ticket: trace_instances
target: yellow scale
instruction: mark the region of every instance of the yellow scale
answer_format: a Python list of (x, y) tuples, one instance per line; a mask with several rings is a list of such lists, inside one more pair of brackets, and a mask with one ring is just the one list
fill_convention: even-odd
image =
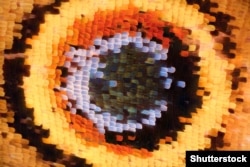
[[(207, 135), (216, 136), (219, 131), (226, 132), (225, 138), (232, 145), (221, 149), (250, 149), (250, 134), (248, 130), (250, 117), (250, 108), (248, 104), (250, 103), (250, 89), (249, 84), (241, 85), (239, 91), (232, 91), (230, 86), (231, 82), (225, 71), (231, 71), (236, 67), (243, 65), (249, 66), (250, 43), (244, 41), (250, 34), (247, 28), (250, 24), (249, 15), (249, 2), (236, 3), (239, 1), (231, 1), (237, 4), (236, 6), (226, 0), (217, 2), (220, 4), (218, 9), (214, 8), (211, 10), (220, 11), (231, 14), (237, 18), (232, 24), (239, 26), (243, 30), (234, 30), (233, 34), (237, 37), (233, 39), (241, 50), (236, 51), (238, 59), (227, 60), (218, 52), (223, 49), (223, 45), (215, 42), (209, 32), (215, 30), (213, 26), (206, 24), (210, 21), (216, 19), (198, 12), (199, 5), (187, 5), (184, 0), (137, 0), (133, 1), (133, 5), (144, 11), (154, 11), (158, 10), (167, 12), (162, 12), (161, 19), (192, 30), (192, 34), (188, 37), (201, 41), (199, 55), (202, 59), (199, 63), (201, 69), (198, 73), (201, 75), (198, 86), (205, 87), (205, 90), (212, 93), (208, 96), (203, 96), (203, 103), (202, 107), (197, 113), (193, 113), (190, 120), (183, 118), (181, 120), (191, 122), (193, 125), (186, 125), (184, 131), (177, 132), (178, 136), (177, 141), (173, 141), (170, 145), (160, 144), (159, 150), (155, 150), (151, 158), (144, 159), (132, 155), (122, 156), (116, 154), (112, 152), (107, 152), (104, 144), (97, 147), (86, 147), (84, 140), (76, 137), (74, 129), (70, 129), (67, 122), (62, 109), (56, 106), (56, 98), (54, 97), (53, 90), (47, 88), (51, 82), (53, 86), (53, 69), (50, 71), (47, 67), (55, 67), (52, 60), (58, 53), (52, 47), (58, 45), (61, 38), (66, 38), (67, 35), (74, 33), (67, 29), (67, 27), (73, 25), (74, 20), (84, 14), (87, 19), (91, 21), (94, 15), (97, 10), (119, 10), (124, 8), (130, 3), (125, 0), (97, 0), (93, 1), (83, 0), (70, 0), (70, 2), (65, 2), (59, 7), (61, 15), (45, 14), (45, 23), (40, 25), (41, 31), (26, 42), (32, 45), (32, 49), (27, 49), (24, 55), (28, 57), (25, 60), (25, 64), (31, 65), (30, 76), (24, 78), (25, 101), (27, 106), (34, 108), (35, 124), (50, 129), (50, 136), (43, 142), (57, 145), (58, 149), (63, 149), (66, 154), (71, 154), (87, 159), (87, 163), (92, 163), (96, 166), (104, 167), (115, 166), (149, 166), (166, 167), (177, 166), (175, 167), (185, 166), (185, 151), (202, 149), (210, 147), (210, 139), (204, 136)], [(15, 165), (25, 164), (27, 165), (48, 166), (49, 162), (46, 162), (40, 158), (36, 158), (36, 148), (28, 146), (28, 141), (22, 138), (21, 134), (16, 134), (13, 128), (8, 127), (7, 121), (14, 121), (10, 119), (0, 118), (0, 131), (9, 133), (8, 137), (3, 139), (0, 134), (0, 156), (0, 164), (5, 163)], [(12, 44), (13, 36), (20, 37), (21, 34), (13, 33), (15, 29), (21, 29), (20, 24), (14, 22), (20, 22), (24, 12), (31, 13), (33, 3), (50, 4), (51, 0), (23, 0), (22, 7), (18, 11), (16, 5), (17, 1), (13, 0), (11, 4), (7, 1), (0, 1), (0, 16), (7, 15), (0, 23), (0, 65), (3, 66), (3, 50), (11, 48)], [(241, 108), (229, 97), (239, 93), (244, 97), (245, 102)], [(10, 112), (7, 109), (5, 100), (0, 100), (0, 113)], [(228, 113), (228, 107), (236, 109), (237, 119)], [(5, 83), (1, 71), (0, 76), (0, 82)], [(195, 50), (195, 46), (190, 44), (189, 51)], [(228, 128), (222, 128), (220, 123), (226, 123)], [(4, 91), (0, 88), (0, 96), (4, 96)], [(51, 112), (52, 106), (56, 108), (56, 112)], [(245, 72), (245, 76), (250, 79), (249, 74)], [(10, 13), (8, 9), (13, 9), (14, 13)], [(244, 11), (241, 14), (233, 11)], [(57, 166), (64, 166), (56, 163), (52, 163)], [(198, 89), (197, 94), (203, 94)], [(21, 147), (21, 143), (27, 147)], [(237, 134), (238, 138), (233, 137)], [(238, 143), (244, 143), (239, 146)], [(48, 75), (49, 71), (52, 75)]]

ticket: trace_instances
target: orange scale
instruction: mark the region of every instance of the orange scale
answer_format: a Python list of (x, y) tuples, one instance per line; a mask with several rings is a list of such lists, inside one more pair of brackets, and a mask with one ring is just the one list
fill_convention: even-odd
[[(48, 77), (49, 84), (52, 84), (54, 87), (54, 84), (55, 80), (54, 82), (56, 75), (54, 72), (55, 68), (53, 69), (53, 73), (49, 74)], [(53, 89), (53, 88), (52, 87), (52, 89)]]
[(128, 154), (131, 154), (132, 152), (132, 148), (127, 146), (123, 146), (123, 151)]
[(131, 37), (135, 37), (137, 32), (135, 31), (129, 31), (129, 33)]
[(112, 152), (112, 149), (111, 144), (105, 142), (103, 145), (106, 147), (106, 151), (108, 152)]
[(62, 99), (62, 104), (61, 104), (63, 109), (66, 109), (67, 107), (67, 102), (69, 101), (63, 100)]
[(74, 34), (74, 36), (72, 38), (72, 42), (76, 43), (74, 42), (78, 41), (79, 36), (77, 35), (79, 34)]
[(74, 28), (73, 31), (73, 38), (76, 37), (78, 37), (79, 33), (79, 30)]
[(111, 29), (110, 30), (110, 35), (113, 35), (117, 32), (115, 30)]
[(125, 19), (123, 18), (127, 17), (127, 14), (125, 10), (121, 10), (120, 13), (121, 18)]
[(158, 25), (151, 25), (152, 27), (151, 26), (151, 31), (154, 33), (158, 33), (158, 29), (159, 30), (157, 26)]
[(109, 26), (105, 27), (103, 27), (103, 33), (105, 31), (110, 32), (111, 28), (110, 30)]
[[(68, 45), (63, 44), (65, 45), (62, 47), (64, 47), (63, 51), (69, 51), (70, 50), (70, 46)], [(66, 42), (66, 39), (65, 40)]]
[(114, 34), (118, 33), (122, 33), (123, 32), (121, 28), (117, 29), (116, 29)]
[(74, 129), (76, 133), (80, 134), (81, 137), (83, 137), (87, 135), (84, 133), (86, 133), (85, 129), (84, 129), (78, 124), (76, 123), (69, 126)]
[(181, 51), (180, 55), (183, 57), (188, 57), (189, 56), (189, 52), (187, 51)]
[(81, 122), (85, 125), (86, 125), (88, 120), (85, 118), (81, 117)]
[(86, 147), (92, 147), (93, 145), (93, 143), (89, 141), (86, 141), (85, 143)]
[(166, 140), (164, 139), (160, 139), (159, 142), (159, 144), (165, 144)]
[(76, 123), (72, 123), (74, 124), (70, 124), (70, 127), (74, 129), (75, 129), (76, 132), (79, 132), (81, 129), (80, 125)]
[[(96, 32), (103, 31), (105, 30), (105, 28), (104, 24), (100, 24), (100, 26), (99, 24)], [(92, 34), (92, 36), (93, 36), (93, 35)]]
[(148, 29), (150, 30), (151, 28), (152, 27), (150, 22), (144, 22), (143, 24), (143, 28)]
[(73, 114), (71, 115), (74, 115), (75, 118), (77, 123), (81, 123), (82, 119), (82, 117), (80, 115), (76, 114), (77, 115)]
[(80, 29), (81, 25), (81, 23), (79, 22), (75, 22), (73, 26), (75, 30), (76, 29)]
[(97, 31), (93, 31), (91, 34), (90, 40), (91, 39), (93, 39), (99, 37), (97, 35)]
[(94, 129), (93, 133), (94, 139), (94, 141), (104, 141), (99, 139), (101, 138), (99, 137), (100, 135), (99, 131), (97, 131), (97, 129)]
[[(155, 24), (156, 23), (158, 27), (160, 27), (164, 26), (164, 22), (161, 20), (155, 20)], [(158, 17), (160, 17), (159, 15)]]
[(123, 136), (121, 135), (116, 135), (116, 141), (123, 141)]
[(92, 27), (93, 22), (88, 20), (85, 24), (86, 27)]
[[(92, 32), (92, 26), (86, 26), (85, 31), (84, 35), (85, 34), (89, 34), (89, 37)], [(86, 38), (86, 37), (85, 36), (85, 38)]]
[(80, 123), (81, 131), (82, 133), (86, 133), (86, 126), (81, 124)]
[(158, 27), (164, 27), (165, 25), (165, 23), (161, 21), (158, 22)]
[(98, 25), (103, 21), (96, 20), (94, 21), (93, 22), (92, 28), (96, 26), (100, 26)]
[(101, 32), (98, 30), (93, 30), (91, 34), (90, 35), (90, 40), (94, 40), (92, 39), (99, 37), (95, 35), (97, 35), (97, 32)]
[(67, 36), (66, 39), (67, 43), (70, 44), (71, 44), (72, 40), (72, 36)]
[(136, 31), (137, 30), (137, 26), (135, 25), (131, 25), (130, 28), (131, 31)]
[(78, 123), (81, 127), (83, 130), (84, 128), (84, 132), (86, 132), (86, 124), (81, 123), (83, 122), (78, 122)]
[(87, 39), (83, 39), (83, 45), (82, 46), (86, 49), (87, 49), (91, 42)]
[(118, 145), (110, 144), (112, 145), (110, 146), (113, 151), (116, 151), (118, 147), (119, 149), (120, 145)]
[(61, 59), (58, 63), (58, 66), (63, 66), (65, 62), (65, 59)]
[(62, 106), (59, 100), (56, 98), (56, 102), (58, 107), (62, 108)]
[(149, 31), (145, 31), (146, 35), (147, 38), (151, 40), (153, 36), (153, 33)]
[(115, 20), (114, 22), (113, 20), (112, 27), (115, 28), (119, 25), (122, 25), (123, 23), (123, 21), (121, 20)]
[(60, 85), (60, 82), (58, 78), (55, 82), (55, 85)]
[(180, 28), (174, 27), (169, 31), (172, 32), (178, 37), (178, 38), (183, 39), (184, 35), (183, 37), (182, 29)]
[(79, 39), (77, 40), (81, 40), (84, 41), (85, 37), (85, 34), (84, 33), (80, 33), (79, 35)]
[(106, 19), (107, 15), (107, 12), (105, 11), (100, 12), (100, 16), (99, 14), (100, 20), (102, 20)]
[(117, 154), (122, 155), (126, 154), (126, 152), (123, 152), (122, 148), (119, 147), (121, 146), (115, 146), (117, 147), (113, 147), (114, 152)]
[(67, 31), (73, 30), (74, 28), (72, 24), (71, 26), (69, 26), (67, 27)]
[(86, 31), (86, 27), (83, 23), (79, 29), (80, 34), (87, 32)]
[(92, 133), (86, 132), (85, 131), (84, 136), (85, 138), (90, 141), (93, 141), (93, 137), (94, 138)]
[(55, 96), (57, 97), (60, 96), (60, 92), (55, 92)]
[(92, 147), (98, 147), (99, 146), (99, 142), (97, 141), (93, 142), (92, 141), (89, 145)]
[(132, 154), (133, 150), (131, 147), (125, 147), (123, 148), (124, 154), (125, 152), (128, 156), (128, 154)]
[(127, 31), (125, 30), (129, 31), (131, 26), (128, 22), (126, 22), (122, 25), (121, 29), (124, 31)]
[(108, 147), (107, 151), (115, 153), (116, 148), (115, 148), (111, 143)]
[(173, 141), (172, 137), (167, 136), (166, 138), (165, 136), (165, 141), (170, 143), (171, 142)]
[(140, 149), (142, 154), (148, 154), (149, 152), (147, 149), (143, 148)]
[(119, 10), (120, 16), (125, 16), (126, 14), (127, 9), (128, 11), (127, 7), (124, 8), (122, 7), (121, 6)]
[(80, 38), (78, 40), (78, 45), (82, 46), (84, 44), (84, 40)]
[(154, 19), (156, 18), (151, 18), (151, 16), (147, 16), (149, 17), (149, 20), (148, 20), (151, 24), (153, 26), (157, 26), (157, 20)]
[(95, 12), (94, 17), (95, 20), (99, 18), (101, 15), (102, 11), (99, 10)]
[(99, 142), (105, 142), (105, 136), (101, 134), (99, 134), (98, 137)]
[(148, 152), (143, 151), (141, 150), (139, 157), (140, 155), (140, 157), (145, 159), (152, 156), (153, 155)]
[(86, 124), (87, 124), (88, 127), (93, 127), (93, 122), (91, 120), (87, 120)]
[(57, 48), (58, 52), (63, 51), (64, 51), (64, 44), (59, 44), (58, 49)]
[(121, 31), (122, 29), (122, 32), (126, 32), (130, 31), (130, 27), (122, 27)]
[(77, 138), (82, 138), (82, 134), (77, 132), (75, 134)]
[(138, 21), (144, 23), (152, 23), (151, 18), (151, 17), (147, 15), (141, 15), (143, 14), (139, 15), (138, 16)]
[(60, 38), (59, 41), (59, 46), (63, 45), (61, 46), (63, 46), (65, 41), (65, 38)]
[(116, 146), (116, 152), (120, 155), (126, 155), (127, 153), (128, 152), (124, 151), (124, 147), (119, 145), (120, 146)]
[(112, 20), (106, 20), (104, 23), (105, 26), (103, 26), (104, 28), (107, 27), (111, 27), (112, 25)]
[[(71, 121), (70, 122), (74, 123), (72, 124), (76, 123), (76, 117), (75, 119), (76, 115), (71, 113), (70, 114), (70, 119)], [(66, 112), (68, 112), (67, 110)]]
[(153, 153), (148, 151), (146, 153), (145, 151), (141, 157), (146, 158), (152, 157), (153, 155)]
[(56, 76), (55, 81), (55, 85), (57, 85), (55, 86), (60, 85), (60, 78)]
[(54, 83), (56, 82), (51, 83), (53, 82), (49, 82), (48, 88), (50, 89), (50, 90), (54, 88)]
[(160, 35), (162, 37), (163, 37), (164, 31), (160, 29), (158, 29), (158, 33), (157, 31), (158, 35)]
[[(91, 35), (90, 33), (86, 32), (82, 33), (81, 33), (80, 37), (84, 38), (85, 39), (90, 39)], [(88, 28), (85, 30), (89, 29), (91, 28)]]
[(81, 24), (82, 22), (82, 18), (75, 18), (74, 23), (77, 24)]
[(167, 38), (163, 38), (162, 46), (166, 48), (170, 48), (169, 47), (170, 40)]
[(141, 151), (137, 149), (133, 149), (132, 154), (133, 155), (137, 157), (141, 157)]
[(144, 17), (140, 17), (138, 18), (138, 22), (139, 22), (143, 24), (147, 23), (149, 21), (146, 21)]
[(106, 30), (103, 32), (103, 36), (110, 36), (111, 32), (110, 34), (110, 30)]
[(136, 136), (128, 136), (128, 138), (127, 136), (128, 140), (133, 141), (136, 139)]
[(118, 12), (114, 12), (113, 15), (113, 20), (119, 20), (120, 18), (119, 13)]
[(109, 13), (106, 15), (106, 21), (109, 20), (113, 20), (113, 14)]
[(73, 38), (71, 42), (69, 43), (72, 45), (78, 45), (78, 38)]
[(163, 34), (159, 34), (159, 32), (153, 32), (153, 36), (159, 39), (163, 39)]
[(137, 26), (138, 24), (138, 20), (135, 18), (134, 18), (130, 20), (130, 24), (134, 26)]
[(97, 31), (99, 27), (100, 24), (93, 24), (92, 29), (93, 32)]
[(99, 135), (94, 135), (93, 133), (92, 137), (93, 135), (92, 142), (95, 143), (99, 143), (100, 142), (98, 136)]
[(66, 111), (64, 111), (65, 119), (66, 117), (67, 122), (71, 122), (71, 116), (70, 112)]

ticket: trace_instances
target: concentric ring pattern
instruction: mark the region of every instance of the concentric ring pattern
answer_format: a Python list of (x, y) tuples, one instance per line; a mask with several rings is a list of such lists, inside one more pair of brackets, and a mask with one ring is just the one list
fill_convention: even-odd
[(1, 62), (0, 113), (0, 166), (17, 166), (21, 164), (25, 166), (166, 166), (185, 166), (185, 150), (246, 150), (250, 148), (250, 135), (247, 129), (249, 125), (249, 68), (249, 14), (250, 1), (231, 1), (153, 0), (138, 0), (132, 1), (120, 0), (97, 0), (93, 1), (77, 0), (41, 0), (18, 0), (0, 2), (0, 58)]

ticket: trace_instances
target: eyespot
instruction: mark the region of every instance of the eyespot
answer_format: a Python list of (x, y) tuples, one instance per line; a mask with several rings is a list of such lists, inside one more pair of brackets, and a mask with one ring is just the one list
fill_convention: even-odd
[[(15, 30), (23, 29), (22, 37), (13, 39), (13, 47), (10, 39), (6, 40), (4, 67), (4, 94), (3, 106), (7, 103), (15, 113), (15, 120), (9, 118), (8, 134), (14, 134), (12, 127), (26, 139), (30, 141), (31, 150), (36, 147), (44, 156), (44, 160), (66, 164), (62, 157), (70, 157), (69, 159), (97, 166), (123, 165), (129, 163), (143, 164), (145, 159), (148, 164), (158, 166), (184, 165), (184, 151), (191, 149), (198, 150), (211, 149), (215, 147), (212, 141), (218, 139), (219, 134), (226, 132), (225, 124), (231, 113), (240, 111), (238, 103), (233, 99), (237, 94), (238, 85), (247, 80), (244, 74), (245, 69), (233, 57), (238, 54), (235, 43), (230, 35), (234, 34), (238, 35), (233, 26), (227, 24), (230, 16), (205, 10), (204, 5), (188, 5), (183, 1), (177, 3), (152, 1), (137, 1), (129, 3), (120, 1), (101, 4), (95, 2), (89, 2), (90, 6), (96, 6), (91, 11), (80, 1), (71, 1), (51, 4), (44, 7), (34, 6), (33, 16), (26, 16), (21, 27), (16, 26)], [(130, 62), (132, 56), (138, 58), (132, 61), (142, 64), (142, 68), (147, 75), (144, 82), (138, 81), (138, 77), (130, 77), (134, 73), (127, 74), (119, 80), (116, 74), (131, 69), (140, 74), (140, 69), (131, 63), (129, 67), (125, 62)], [(120, 108), (118, 104), (120, 100), (126, 101), (131, 92), (138, 95), (134, 100), (139, 101), (139, 106), (130, 101), (125, 107), (125, 112), (117, 113)], [(157, 90), (146, 91), (145, 104), (139, 98), (139, 89), (144, 86), (148, 89), (158, 87)], [(129, 40), (122, 44), (115, 40), (123, 38), (124, 33)], [(128, 80), (128, 89), (119, 85), (123, 79)], [(29, 12), (32, 6), (28, 5), (25, 11)], [(21, 140), (21, 136), (15, 134), (15, 138)], [(98, 63), (98, 58), (106, 60)], [(212, 9), (217, 5), (210, 3)], [(104, 82), (99, 89), (100, 80)], [(126, 51), (126, 45), (132, 46)], [(124, 95), (125, 90), (125, 97), (121, 99), (120, 94)], [(116, 65), (120, 62), (126, 65)], [(37, 19), (36, 25), (32, 24)], [(97, 153), (101, 158), (96, 158)], [(223, 26), (218, 22), (224, 22)], [(106, 90), (101, 88), (108, 86)], [(108, 99), (114, 99), (111, 103)], [(135, 84), (136, 90), (132, 89)], [(139, 61), (138, 55), (142, 57)], [(30, 138), (35, 135), (35, 139)]]

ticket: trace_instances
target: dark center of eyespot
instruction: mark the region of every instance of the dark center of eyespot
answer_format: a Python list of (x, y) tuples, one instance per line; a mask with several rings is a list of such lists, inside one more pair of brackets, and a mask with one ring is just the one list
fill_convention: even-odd
[[(101, 64), (105, 64), (106, 68), (97, 69), (104, 74), (103, 78), (96, 78), (94, 77), (90, 79), (90, 88), (91, 102), (102, 108), (102, 111), (108, 111), (113, 115), (117, 115), (119, 122), (126, 123), (128, 120), (140, 122), (142, 117), (148, 115), (146, 110), (158, 108), (160, 111), (160, 105), (166, 105), (167, 101), (167, 95), (164, 86), (167, 81), (172, 82), (171, 73), (165, 72), (165, 76), (161, 67), (167, 69), (166, 60), (160, 60), (161, 57), (155, 58), (157, 56), (162, 56), (160, 54), (156, 55), (153, 53), (148, 53), (142, 52), (131, 43), (127, 46), (121, 46), (121, 53), (114, 53), (111, 51), (106, 55), (100, 55), (101, 60)], [(172, 70), (174, 68), (168, 67)]]
[[(98, 72), (95, 71), (90, 79), (89, 92), (91, 99), (91, 103), (101, 108), (103, 112), (108, 112), (117, 117), (117, 122), (122, 123), (132, 122), (141, 123), (144, 127), (133, 132), (127, 129), (121, 132), (110, 131), (106, 126), (105, 131), (106, 142), (124, 145), (130, 145), (136, 148), (145, 148), (151, 151), (156, 148), (160, 138), (164, 138), (169, 136), (176, 140), (176, 130), (183, 130), (183, 124), (179, 122), (178, 117), (183, 116), (190, 117), (191, 112), (197, 107), (201, 107), (201, 97), (196, 96), (196, 91), (198, 88), (198, 75), (193, 74), (195, 67), (194, 62), (198, 60), (195, 55), (188, 57), (181, 57), (180, 53), (184, 46), (181, 40), (172, 33), (165, 31), (165, 35), (171, 36), (171, 43), (169, 48), (165, 48), (169, 51), (167, 58), (163, 60), (156, 58), (157, 54), (150, 52), (146, 53), (137, 48), (135, 43), (131, 43), (126, 46), (122, 46), (119, 54), (109, 50), (105, 55), (99, 55), (101, 64), (105, 64), (103, 68), (98, 68)], [(155, 109), (161, 111), (159, 117), (154, 117), (156, 123), (145, 123), (144, 120), (150, 120), (150, 113), (153, 113)], [(163, 68), (169, 68), (173, 70), (168, 76), (164, 76)], [(154, 37), (151, 42), (161, 46), (161, 41)], [(116, 134), (123, 135), (123, 141), (117, 141)], [(178, 85), (179, 81), (185, 82), (185, 87)], [(171, 81), (170, 87), (166, 87), (166, 80)], [(96, 77), (96, 73), (102, 73), (103, 77)], [(128, 136), (134, 136), (133, 140)], [(162, 106), (168, 107), (163, 110)], [(149, 44), (145, 44), (147, 47)]]

